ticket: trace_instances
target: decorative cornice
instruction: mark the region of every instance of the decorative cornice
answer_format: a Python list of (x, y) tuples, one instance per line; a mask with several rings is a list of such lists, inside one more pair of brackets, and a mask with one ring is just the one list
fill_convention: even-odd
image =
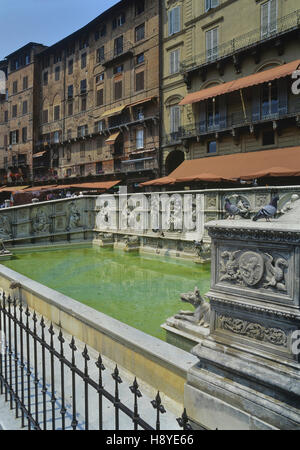
[(236, 309), (240, 309), (248, 311), (253, 312), (263, 313), (269, 316), (274, 316), (286, 319), (296, 320), (300, 320), (300, 314), (298, 314), (282, 311), (276, 310), (269, 308), (261, 306), (246, 304), (237, 301), (224, 299), (219, 298), (215, 297), (208, 293), (206, 295), (209, 299), (212, 307), (215, 304), (228, 305)]
[(237, 240), (237, 239), (245, 241), (272, 242), (277, 241), (278, 243), (295, 244), (300, 244), (300, 231), (286, 231), (273, 229), (271, 230), (252, 228), (242, 228), (222, 227), (218, 226), (208, 225), (207, 227), (208, 233), (211, 238), (218, 239), (232, 239)]

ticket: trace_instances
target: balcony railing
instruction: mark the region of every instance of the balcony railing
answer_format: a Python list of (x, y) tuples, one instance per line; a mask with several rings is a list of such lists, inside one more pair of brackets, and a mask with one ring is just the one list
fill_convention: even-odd
[(106, 53), (101, 60), (102, 65), (106, 66), (127, 55), (133, 55), (133, 45), (131, 42), (127, 41), (122, 43), (124, 44), (116, 46), (113, 50), (112, 50)]
[(158, 169), (158, 164), (157, 159), (153, 157), (148, 157), (150, 158), (143, 158), (134, 160), (126, 161), (122, 161), (122, 172), (128, 173), (130, 172), (134, 172), (150, 170)]
[(266, 122), (274, 121), (291, 118), (300, 115), (300, 102), (297, 102), (284, 112), (278, 111), (275, 113), (269, 113), (263, 112), (258, 120), (253, 120), (251, 112), (247, 113), (246, 116), (241, 112), (229, 114), (225, 116), (220, 116), (218, 121), (213, 124), (208, 122), (207, 120), (199, 121), (194, 124), (190, 124), (179, 127), (178, 131), (166, 135), (163, 140), (163, 145), (172, 145), (180, 142), (184, 139), (188, 139), (193, 137), (207, 135), (214, 133), (225, 131)]
[(261, 27), (239, 36), (225, 43), (220, 45), (213, 51), (206, 51), (187, 59), (181, 63), (181, 71), (186, 72), (191, 71), (202, 66), (204, 66), (216, 61), (234, 54), (239, 51), (246, 49), (248, 47), (252, 47), (260, 43), (281, 35), (290, 30), (299, 28), (300, 24), (300, 9), (294, 12), (277, 20), (273, 31), (265, 30)]

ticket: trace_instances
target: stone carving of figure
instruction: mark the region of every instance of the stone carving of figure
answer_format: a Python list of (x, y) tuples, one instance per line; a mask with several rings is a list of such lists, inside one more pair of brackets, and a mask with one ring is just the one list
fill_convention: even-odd
[(67, 230), (77, 228), (81, 225), (79, 225), (80, 219), (80, 214), (78, 209), (75, 203), (73, 201), (70, 205), (70, 212), (68, 225)]
[(48, 232), (49, 230), (50, 224), (48, 223), (48, 219), (46, 214), (44, 210), (43, 209), (39, 209), (32, 223), (33, 232), (35, 233)]
[(0, 215), (0, 238), (3, 237), (11, 237), (11, 225), (8, 217), (4, 215)]
[(175, 315), (175, 319), (178, 319), (190, 322), (196, 325), (202, 326), (206, 328), (210, 327), (210, 304), (206, 301), (204, 299), (201, 295), (198, 287), (195, 287), (194, 291), (186, 293), (181, 294), (181, 301), (192, 304), (195, 309), (195, 312), (189, 311), (180, 311), (179, 314)]
[(299, 196), (297, 194), (293, 194), (291, 197), (290, 201), (285, 204), (281, 210), (282, 215), (283, 214), (287, 212), (288, 212), (294, 208), (295, 204), (296, 201), (299, 200)]

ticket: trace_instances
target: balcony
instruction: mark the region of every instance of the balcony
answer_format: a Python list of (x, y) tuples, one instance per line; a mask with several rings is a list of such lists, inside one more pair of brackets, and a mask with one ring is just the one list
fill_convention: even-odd
[(208, 122), (207, 120), (197, 122), (196, 124), (186, 125), (179, 128), (178, 131), (165, 136), (163, 140), (163, 146), (169, 146), (179, 144), (181, 144), (182, 140), (220, 133), (228, 131), (234, 134), (234, 130), (245, 127), (250, 127), (260, 124), (271, 122), (276, 122), (288, 119), (296, 119), (296, 122), (299, 123), (298, 118), (300, 119), (300, 101), (293, 105), (285, 112), (280, 112), (268, 113), (262, 109), (261, 119), (257, 120), (253, 120), (251, 113), (247, 114), (246, 118), (242, 112), (229, 114), (225, 116), (220, 116), (218, 122), (213, 124)]
[(158, 163), (156, 158), (152, 157), (147, 157), (149, 158), (144, 158), (133, 160), (122, 161), (122, 172), (128, 173), (132, 172), (136, 172), (159, 169), (158, 168)]
[(128, 42), (125, 42), (121, 45), (116, 46), (112, 51), (106, 53), (101, 61), (102, 65), (106, 67), (111, 66), (109, 65), (115, 64), (122, 61), (126, 58), (128, 57), (132, 57), (134, 53), (133, 50), (133, 45), (131, 42), (127, 41)]
[(299, 29), (300, 25), (300, 10), (297, 11), (277, 20), (273, 27), (273, 31), (265, 30), (260, 27), (220, 45), (212, 51), (206, 51), (187, 59), (181, 63), (181, 72), (187, 74), (221, 61), (250, 49), (257, 50), (256, 47), (260, 44), (267, 43), (271, 45), (270, 41), (276, 39), (277, 39), (288, 32)]

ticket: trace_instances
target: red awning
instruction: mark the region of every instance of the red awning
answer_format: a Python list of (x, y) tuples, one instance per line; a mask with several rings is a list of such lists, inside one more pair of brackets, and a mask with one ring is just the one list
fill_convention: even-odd
[(225, 83), (221, 84), (189, 94), (179, 103), (179, 106), (196, 103), (204, 100), (226, 94), (246, 88), (291, 75), (296, 70), (300, 64), (300, 59), (265, 71), (256, 73), (246, 77), (241, 78)]
[(258, 178), (275, 177), (300, 176), (300, 146), (294, 147), (235, 154), (202, 158), (198, 159), (185, 161), (167, 177), (162, 178), (143, 183), (140, 186), (151, 186), (168, 185), (178, 183), (184, 183), (201, 181), (214, 182), (242, 180), (250, 180)]

